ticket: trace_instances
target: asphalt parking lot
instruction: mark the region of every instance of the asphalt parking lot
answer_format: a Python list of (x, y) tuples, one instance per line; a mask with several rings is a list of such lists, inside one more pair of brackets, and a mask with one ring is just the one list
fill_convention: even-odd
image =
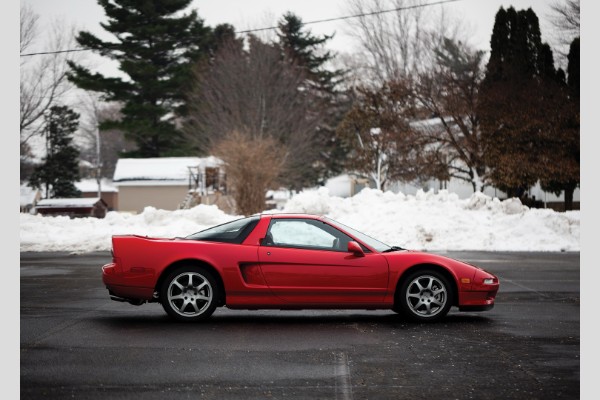
[(481, 313), (461, 313), (454, 309), (442, 323), (420, 324), (407, 322), (391, 311), (332, 310), (316, 311), (245, 311), (218, 309), (208, 321), (196, 324), (173, 323), (158, 304), (135, 306), (110, 300), (101, 280), (101, 266), (111, 259), (105, 252), (80, 255), (61, 253), (20, 253), (20, 399), (195, 399), (199, 398), (238, 399), (580, 399), (580, 253), (513, 253), (453, 252), (446, 255), (474, 263), (498, 275), (501, 286), (494, 309)]

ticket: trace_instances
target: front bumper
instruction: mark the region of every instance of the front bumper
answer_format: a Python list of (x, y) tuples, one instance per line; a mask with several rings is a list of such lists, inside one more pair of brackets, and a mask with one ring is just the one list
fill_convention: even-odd
[(493, 308), (496, 296), (499, 289), (499, 281), (496, 276), (479, 268), (475, 272), (475, 273), (469, 284), (462, 287), (459, 293), (459, 298), (458, 307), (460, 311), (485, 311)]
[(484, 284), (479, 285), (473, 284), (470, 291), (463, 291), (459, 293), (459, 302), (458, 306), (460, 311), (484, 311), (492, 309), (494, 306), (496, 296), (499, 288), (499, 285), (496, 280), (496, 283), (488, 285)]

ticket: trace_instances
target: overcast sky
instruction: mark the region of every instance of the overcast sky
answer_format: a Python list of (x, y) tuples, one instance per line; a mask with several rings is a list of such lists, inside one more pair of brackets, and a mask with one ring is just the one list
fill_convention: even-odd
[[(297, 14), (305, 23), (327, 19), (348, 17), (353, 14), (349, 6), (350, 0), (193, 0), (189, 8), (196, 9), (207, 25), (212, 26), (222, 23), (230, 23), (239, 31), (274, 26), (287, 10)], [(482, 50), (488, 51), (495, 15), (500, 7), (508, 8), (512, 6), (518, 10), (532, 8), (540, 20), (543, 40), (551, 44), (556, 34), (550, 23), (553, 13), (551, 4), (567, 0), (427, 0), (434, 5), (427, 7), (433, 10), (443, 9), (450, 18), (461, 21), (464, 32), (470, 39), (470, 44)], [(76, 31), (86, 30), (106, 40), (114, 39), (99, 24), (106, 21), (103, 8), (94, 0), (21, 0), (20, 4), (29, 4), (40, 17), (41, 38), (35, 47), (35, 51), (43, 51), (47, 49), (43, 40), (43, 31), (54, 21), (61, 21), (65, 27), (73, 27)], [(328, 43), (329, 49), (339, 53), (354, 53), (356, 42), (348, 35), (351, 18), (334, 21), (316, 23), (306, 26), (314, 33), (320, 35), (335, 35)], [(90, 52), (81, 52), (81, 56), (87, 57), (92, 60), (96, 70), (107, 75), (119, 75), (117, 65), (112, 61)], [(597, 29), (594, 23), (585, 25), (585, 16), (591, 17), (599, 2), (586, 1), (582, 15), (583, 30), (587, 29), (591, 38)], [(394, 0), (383, 1), (384, 4), (390, 4), (390, 8), (394, 8)]]
[[(291, 11), (302, 18), (303, 22), (309, 22), (352, 15), (348, 6), (348, 1), (340, 0), (220, 0), (194, 0), (190, 8), (195, 8), (208, 26), (214, 26), (221, 23), (231, 23), (238, 31), (274, 26), (279, 18), (287, 11)], [(471, 37), (473, 45), (483, 50), (489, 50), (489, 43), (496, 13), (501, 6), (507, 8), (512, 6), (519, 10), (531, 7), (537, 14), (542, 27), (542, 36), (546, 41), (550, 34), (547, 21), (551, 11), (549, 5), (552, 0), (445, 0), (450, 2), (440, 5), (430, 6), (434, 8), (444, 7), (446, 14), (461, 20)], [(21, 0), (22, 3), (31, 5), (40, 16), (40, 23), (45, 24), (58, 19), (65, 22), (65, 26), (73, 25), (79, 30), (86, 30), (106, 39), (113, 39), (99, 24), (105, 20), (104, 10), (97, 4), (96, 0)], [(348, 19), (311, 24), (308, 26), (314, 34), (335, 34), (328, 47), (337, 52), (352, 52), (354, 43), (347, 34), (349, 28)], [(110, 61), (105, 63), (100, 70), (111, 71)], [(437, 3), (441, 0), (431, 0), (430, 3)], [(43, 42), (37, 45), (43, 47)]]

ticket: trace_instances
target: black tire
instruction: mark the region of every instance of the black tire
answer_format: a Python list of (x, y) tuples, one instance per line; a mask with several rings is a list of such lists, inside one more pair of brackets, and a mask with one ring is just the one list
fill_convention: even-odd
[(451, 308), (454, 295), (452, 286), (446, 277), (441, 273), (432, 269), (420, 269), (409, 274), (402, 282), (396, 294), (396, 303), (393, 309), (412, 321), (423, 322), (433, 322), (438, 321), (445, 317)]
[(191, 322), (202, 320), (211, 316), (215, 310), (217, 305), (217, 301), (220, 295), (218, 286), (212, 273), (203, 268), (191, 266), (182, 266), (170, 272), (162, 284), (160, 289), (161, 303), (164, 309), (168, 315), (178, 321)]

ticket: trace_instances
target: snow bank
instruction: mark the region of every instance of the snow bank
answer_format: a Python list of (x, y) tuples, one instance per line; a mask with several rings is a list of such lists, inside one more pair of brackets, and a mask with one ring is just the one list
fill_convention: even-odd
[(94, 251), (106, 251), (111, 249), (111, 235), (134, 234), (153, 237), (170, 237), (185, 236), (212, 226), (227, 222), (240, 217), (228, 215), (214, 205), (199, 205), (191, 209), (170, 211), (147, 207), (139, 214), (108, 212), (104, 219), (90, 218), (79, 218), (71, 219), (65, 216), (48, 216), (21, 214), (20, 225), (20, 251), (68, 251), (78, 253)]
[(442, 191), (438, 193), (418, 191), (414, 196), (366, 188), (353, 197), (343, 198), (331, 196), (326, 188), (302, 192), (293, 197), (286, 205), (283, 211), (322, 214), (361, 231), (388, 244), (418, 250), (472, 250), (495, 251), (580, 251), (580, 211), (561, 213), (548, 209), (530, 209), (515, 198), (503, 201), (476, 192), (471, 198), (462, 200), (455, 194)]
[[(438, 193), (418, 191), (414, 196), (365, 188), (354, 197), (344, 198), (331, 196), (327, 188), (323, 187), (317, 190), (308, 190), (297, 194), (288, 201), (282, 212), (324, 215), (357, 229), (387, 244), (418, 250), (439, 251), (458, 250), (509, 251), (580, 251), (580, 211), (561, 213), (548, 209), (531, 209), (522, 205), (518, 199), (501, 200), (478, 193), (463, 201), (455, 194), (443, 190)], [(136, 234), (157, 237), (185, 236), (203, 229), (241, 217), (228, 215), (215, 206), (199, 205), (189, 210), (168, 211), (147, 207), (142, 213), (135, 215), (109, 211), (104, 219), (56, 217), (20, 214), (20, 251), (62, 251), (81, 252), (110, 250), (112, 234)]]

